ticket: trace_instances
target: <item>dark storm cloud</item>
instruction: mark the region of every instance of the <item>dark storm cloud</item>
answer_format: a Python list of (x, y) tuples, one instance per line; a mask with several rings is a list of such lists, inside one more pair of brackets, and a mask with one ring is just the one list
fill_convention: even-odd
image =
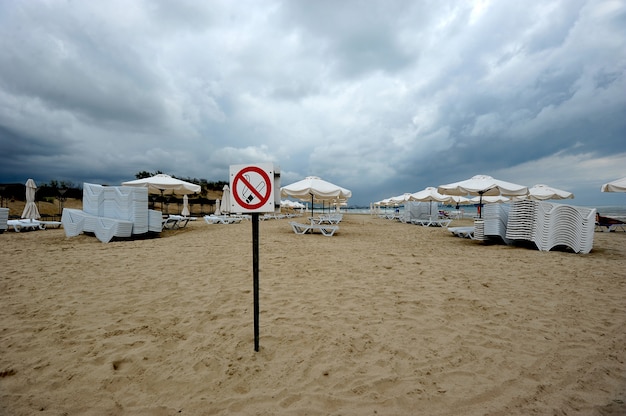
[(0, 2), (0, 182), (61, 179), (115, 184), (131, 178), (138, 170), (161, 171), (182, 176), (226, 180), (230, 164), (272, 161), (280, 165), (284, 184), (315, 174), (353, 189), (353, 203), (366, 204), (374, 200), (484, 173), (532, 186), (537, 181), (588, 195), (603, 182), (626, 175), (626, 100), (625, 96), (626, 4), (607, 0), (534, 1), (513, 3), (478, 0), (451, 2), (218, 1), (206, 3), (187, 1), (86, 2), (44, 1)]

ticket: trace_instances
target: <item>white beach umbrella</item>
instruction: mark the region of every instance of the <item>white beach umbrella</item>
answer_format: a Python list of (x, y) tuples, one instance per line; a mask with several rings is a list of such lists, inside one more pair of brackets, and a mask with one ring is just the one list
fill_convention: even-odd
[[(432, 187), (427, 187), (422, 190), (415, 193), (411, 194), (411, 200), (421, 202), (441, 202), (445, 203), (450, 202), (452, 197), (448, 195), (443, 195), (438, 192), (436, 188)], [(432, 204), (429, 204), (429, 214), (432, 214)]]
[(25, 185), (26, 187), (26, 204), (22, 214), (21, 218), (28, 219), (39, 219), (40, 217), (37, 206), (35, 202), (35, 195), (37, 187), (33, 179), (28, 179)]
[(451, 194), (449, 203), (453, 203), (457, 205), (464, 205), (473, 204), (473, 202), (469, 198), (462, 196), (452, 195)]
[(427, 187), (422, 190), (415, 193), (411, 194), (411, 200), (415, 201), (424, 202), (441, 202), (446, 203), (451, 201), (452, 197), (449, 195), (444, 195), (438, 192), (437, 188), (431, 187)]
[[(510, 198), (500, 195), (496, 196), (483, 196), (482, 199), (482, 203), (500, 203), (509, 202)], [(470, 198), (469, 201), (473, 203), (481, 203), (481, 197), (477, 196), (477, 197)]]
[[(525, 199), (532, 200), (551, 200), (572, 199), (574, 198), (574, 194), (570, 192), (554, 188), (547, 185), (541, 184), (537, 184), (530, 188), (529, 187), (529, 192)], [(520, 197), (521, 200), (525, 197)]]
[(405, 204), (405, 203), (413, 200), (412, 197), (413, 194), (409, 193), (404, 193), (404, 194), (396, 196), (389, 198), (389, 203), (392, 205), (401, 205)]
[(376, 202), (375, 201), (375, 205), (381, 206), (385, 206), (385, 207), (393, 205), (392, 201), (391, 203), (391, 198), (387, 198), (380, 201)]
[[(163, 199), (163, 195), (184, 195), (198, 193), (201, 191), (201, 186), (177, 179), (165, 174), (158, 174), (151, 177), (128, 181), (122, 183), (123, 186), (143, 187), (148, 188), (148, 192), (154, 194), (160, 194)], [(163, 200), (161, 203), (161, 209), (163, 209)]]
[(318, 201), (323, 202), (338, 199), (348, 200), (352, 195), (352, 191), (321, 179), (315, 176), (309, 176), (302, 180), (283, 187), (281, 187), (281, 197), (291, 197), (306, 201), (311, 200), (312, 205), (310, 210), (313, 210), (313, 202)]
[(602, 185), (601, 191), (604, 192), (626, 192), (626, 177), (613, 181)]
[[(477, 175), (469, 179), (462, 181), (439, 186), (438, 190), (441, 194), (450, 195), (456, 195), (460, 196), (471, 195), (479, 196), (479, 204), (482, 205), (482, 198), (485, 196), (496, 196), (500, 195), (509, 196), (523, 196), (528, 194), (528, 188), (525, 186), (495, 179), (493, 177), (485, 175)], [(482, 213), (479, 215), (481, 217)]]
[(189, 208), (188, 197), (189, 196), (185, 195), (183, 197), (183, 208), (181, 212), (181, 215), (184, 216), (189, 216), (190, 214)]
[(165, 174), (158, 174), (151, 177), (128, 181), (122, 183), (123, 186), (129, 186), (144, 187), (148, 188), (149, 193), (165, 195), (186, 195), (195, 193), (199, 193), (201, 189), (200, 185), (195, 184), (174, 178)]

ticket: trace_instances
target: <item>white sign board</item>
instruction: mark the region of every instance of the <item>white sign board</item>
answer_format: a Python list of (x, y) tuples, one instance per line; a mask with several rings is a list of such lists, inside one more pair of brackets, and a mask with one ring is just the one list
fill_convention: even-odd
[(241, 165), (230, 165), (231, 212), (240, 213), (272, 213), (280, 210), (280, 170), (270, 163), (259, 163), (261, 164)]

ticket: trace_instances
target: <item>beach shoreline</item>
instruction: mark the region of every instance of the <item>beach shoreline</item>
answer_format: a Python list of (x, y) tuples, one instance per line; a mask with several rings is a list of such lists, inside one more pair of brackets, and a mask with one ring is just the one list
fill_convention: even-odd
[(599, 414), (624, 414), (626, 397), (626, 233), (594, 233), (594, 249), (586, 255), (480, 243), (454, 237), (443, 228), (413, 226), (366, 215), (347, 214), (336, 236), (294, 235), (286, 219), (260, 222), (260, 352), (253, 350), (251, 224), (209, 225), (200, 219), (179, 230), (166, 230), (159, 238), (102, 243), (88, 234), (66, 239), (63, 229), (3, 234), (0, 257), (4, 270), (1, 280), (0, 415), (69, 414), (153, 415), (188, 414), (312, 415), (413, 414), (446, 415)]

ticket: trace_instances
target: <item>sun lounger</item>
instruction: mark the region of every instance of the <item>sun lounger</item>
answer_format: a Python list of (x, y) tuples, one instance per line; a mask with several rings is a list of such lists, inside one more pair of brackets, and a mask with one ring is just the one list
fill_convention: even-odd
[(222, 216), (210, 215), (206, 215), (205, 214), (204, 219), (207, 224), (230, 224), (239, 223), (242, 221), (241, 218), (237, 217)]
[(469, 238), (473, 239), (474, 235), (474, 227), (472, 226), (468, 226), (466, 227), (448, 227), (448, 231), (449, 231), (455, 236), (463, 238)]
[(45, 224), (37, 220), (21, 219), (16, 220), (7, 220), (7, 226), (13, 228), (15, 232), (20, 232), (23, 230), (34, 230), (41, 229), (41, 230), (45, 229)]
[(602, 216), (596, 213), (596, 218), (595, 229), (598, 231), (613, 232), (619, 229), (626, 232), (626, 223), (618, 219), (607, 217)]
[(339, 224), (343, 218), (343, 214), (339, 213), (340, 214), (326, 214), (311, 218), (311, 222), (318, 224)]
[(275, 220), (287, 218), (287, 215), (280, 213), (267, 213), (260, 217), (260, 220), (264, 221), (266, 220), (270, 220), (277, 219)]
[(195, 220), (195, 218), (187, 217), (179, 215), (170, 215), (162, 220), (162, 229), (174, 229), (185, 228), (190, 220)]
[(42, 220), (38, 221), (42, 224), (45, 229), (52, 228), (60, 228), (62, 224), (60, 221), (40, 221)]
[(429, 219), (412, 219), (410, 222), (416, 225), (428, 226), (439, 227), (446, 227), (453, 221), (449, 219), (447, 219), (427, 218)]
[(295, 234), (301, 234), (312, 233), (318, 231), (325, 236), (333, 236), (335, 232), (339, 230), (339, 226), (335, 225), (311, 224), (303, 224), (292, 221), (291, 220), (290, 224)]
[(232, 214), (228, 216), (231, 218), (236, 219), (238, 219), (244, 221), (250, 221), (251, 219), (251, 215), (243, 214)]
[(174, 229), (178, 228), (179, 219), (168, 217), (162, 219), (162, 230), (170, 229)]

